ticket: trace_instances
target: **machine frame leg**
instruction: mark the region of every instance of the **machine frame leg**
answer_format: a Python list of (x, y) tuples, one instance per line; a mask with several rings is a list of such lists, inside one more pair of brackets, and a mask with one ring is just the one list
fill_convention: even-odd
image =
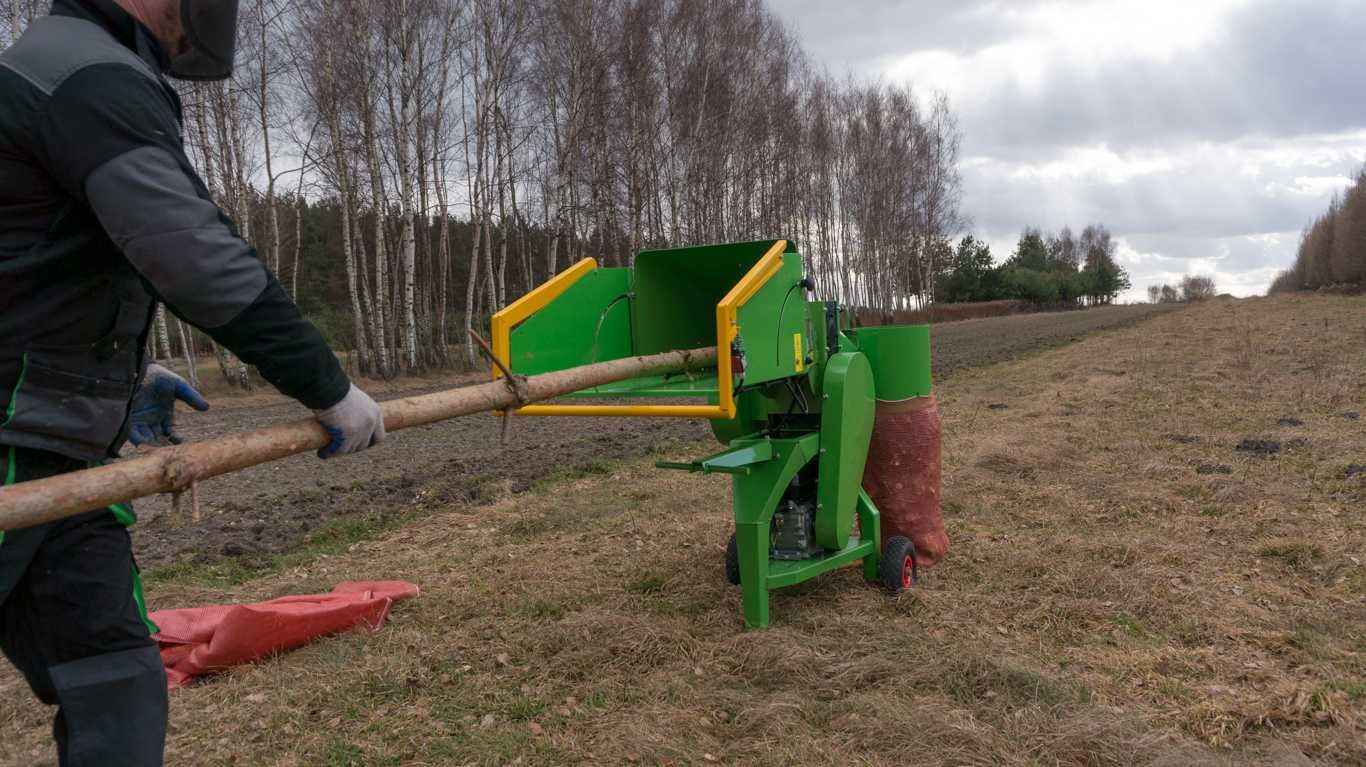
[(769, 624), (769, 590), (767, 581), (769, 560), (769, 525), (766, 521), (737, 524), (736, 532), (738, 556), (741, 574), (742, 608), (746, 626), (752, 628), (766, 628)]
[(865, 491), (860, 489), (857, 505), (857, 511), (860, 524), (860, 538), (864, 541), (872, 540), (873, 544), (873, 552), (863, 559), (864, 578), (871, 582), (879, 581), (879, 565), (882, 545), (880, 531), (880, 512)]
[(819, 434), (813, 433), (795, 438), (781, 439), (733, 440), (730, 447), (735, 448), (764, 441), (772, 447), (772, 458), (748, 467), (744, 472), (733, 475), (733, 487), (738, 563), (740, 568), (744, 619), (747, 627), (764, 628), (769, 625), (770, 562), (769, 557), (771, 519), (790, 482), (803, 467), (819, 454)]

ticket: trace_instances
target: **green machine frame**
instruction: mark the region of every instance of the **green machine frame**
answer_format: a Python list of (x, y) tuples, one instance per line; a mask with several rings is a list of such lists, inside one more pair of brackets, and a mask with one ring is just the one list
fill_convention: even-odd
[[(576, 393), (573, 403), (532, 404), (514, 412), (519, 415), (707, 418), (724, 450), (697, 461), (657, 463), (660, 468), (732, 475), (735, 533), (727, 548), (727, 576), (741, 587), (744, 619), (750, 628), (769, 625), (769, 592), (857, 562), (867, 578), (895, 591), (910, 585), (914, 575), (914, 550), (905, 538), (880, 541), (879, 511), (861, 487), (878, 400), (900, 400), (930, 394), (929, 330), (927, 325), (850, 329), (847, 314), (833, 303), (810, 301), (801, 255), (789, 240), (777, 240), (641, 252), (632, 267), (607, 269), (586, 258), (493, 316), (493, 350), (514, 374), (537, 374), (605, 360), (716, 344), (718, 355), (714, 367), (630, 380)], [(664, 404), (635, 401), (668, 399)]]

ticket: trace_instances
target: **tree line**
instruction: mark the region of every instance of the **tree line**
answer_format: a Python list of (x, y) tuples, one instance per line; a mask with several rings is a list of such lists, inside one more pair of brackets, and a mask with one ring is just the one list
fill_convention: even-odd
[[(583, 256), (625, 266), (640, 249), (789, 236), (807, 253), (818, 294), (885, 312), (934, 301), (953, 234), (960, 230), (957, 119), (946, 97), (921, 98), (909, 88), (834, 75), (811, 63), (794, 36), (760, 0), (242, 0), (238, 62), (231, 81), (183, 86), (188, 151), (210, 188), (262, 259), (362, 373), (383, 377), (474, 360), (465, 330), (481, 328), (490, 314)], [(154, 336), (159, 355), (182, 354), (193, 360), (208, 340), (162, 314)], [(34, 0), (4, 0), (0, 32), (14, 38), (39, 9)], [(226, 374), (245, 383), (248, 371), (222, 349), (214, 349)]]
[(1271, 294), (1334, 287), (1366, 286), (1366, 169), (1362, 169), (1346, 193), (1334, 196), (1327, 211), (1310, 224), (1303, 233), (1293, 266), (1277, 275), (1270, 288)]
[(1150, 303), (1162, 303), (1166, 304), (1195, 302), (1207, 300), (1215, 297), (1217, 290), (1214, 278), (1207, 275), (1185, 275), (1177, 286), (1165, 283), (1149, 285), (1147, 289), (1148, 298)]
[(944, 254), (938, 276), (937, 298), (947, 302), (973, 302), (1003, 300), (1018, 300), (1048, 306), (1109, 304), (1132, 285), (1127, 271), (1115, 261), (1117, 243), (1105, 225), (1090, 225), (1078, 236), (1067, 226), (1056, 234), (1045, 234), (1037, 228), (1025, 228), (1013, 253), (1001, 264), (995, 264), (989, 246), (972, 235), (963, 236), (955, 249)]

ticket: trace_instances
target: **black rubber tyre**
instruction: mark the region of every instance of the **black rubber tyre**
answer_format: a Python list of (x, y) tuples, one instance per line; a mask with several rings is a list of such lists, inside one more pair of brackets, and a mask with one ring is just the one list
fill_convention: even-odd
[(738, 559), (738, 548), (736, 536), (732, 534), (729, 539), (726, 549), (725, 558), (725, 572), (728, 582), (734, 585), (740, 585), (741, 581), (740, 569)]
[(907, 538), (902, 536), (893, 536), (884, 542), (878, 567), (879, 577), (882, 584), (889, 592), (894, 594), (914, 585), (917, 573), (916, 561), (913, 543)]

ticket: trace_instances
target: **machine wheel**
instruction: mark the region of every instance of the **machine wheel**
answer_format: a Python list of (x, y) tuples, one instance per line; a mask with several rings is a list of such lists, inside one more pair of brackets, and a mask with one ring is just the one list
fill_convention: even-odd
[(914, 547), (910, 539), (903, 536), (893, 536), (884, 542), (879, 563), (879, 577), (884, 587), (890, 592), (894, 594), (912, 586), (916, 580), (917, 568)]
[(740, 567), (738, 560), (738, 546), (735, 534), (732, 534), (728, 541), (725, 554), (725, 572), (727, 580), (733, 585), (740, 585), (741, 581)]

